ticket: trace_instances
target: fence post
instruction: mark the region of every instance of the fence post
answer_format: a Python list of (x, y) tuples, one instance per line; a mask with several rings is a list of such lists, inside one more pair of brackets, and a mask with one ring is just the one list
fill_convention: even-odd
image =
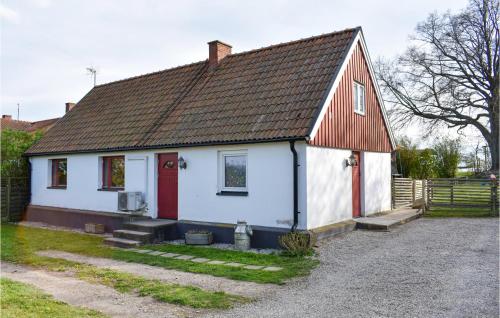
[(454, 204), (454, 191), (453, 182), (454, 181), (450, 180), (450, 201), (452, 208)]
[(393, 176), (391, 179), (391, 205), (392, 209), (395, 209), (395, 179)]
[(10, 222), (11, 198), (11, 179), (9, 176), (7, 179), (6, 199), (6, 211), (7, 221)]
[(490, 204), (491, 210), (490, 209), (491, 216), (496, 216), (497, 212), (498, 212), (497, 207), (497, 183), (496, 179), (492, 179), (490, 184), (491, 192), (490, 199), (491, 197), (491, 206)]
[(416, 180), (412, 179), (412, 207), (415, 202), (416, 198)]
[(430, 207), (431, 202), (430, 199), (430, 192), (429, 179), (427, 179), (425, 185), (426, 183), (426, 206), (428, 210)]

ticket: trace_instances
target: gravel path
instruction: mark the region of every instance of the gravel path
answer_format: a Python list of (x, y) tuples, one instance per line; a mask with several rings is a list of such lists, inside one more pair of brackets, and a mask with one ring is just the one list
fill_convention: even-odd
[(341, 238), (330, 240), (319, 248), (321, 264), (309, 277), (289, 283), (286, 287), (264, 300), (225, 312), (210, 313), (207, 317), (498, 317), (499, 268), (498, 219), (427, 219), (423, 218), (396, 228), (388, 232), (355, 231)]
[(136, 263), (132, 263), (105, 258), (90, 257), (82, 255), (59, 251), (41, 251), (36, 254), (42, 256), (60, 258), (76, 262), (88, 264), (102, 268), (106, 268), (129, 273), (145, 277), (151, 279), (156, 279), (164, 281), (168, 283), (175, 283), (183, 285), (190, 285), (213, 291), (222, 291), (233, 294), (254, 298), (262, 297), (278, 288), (276, 285), (266, 284), (261, 284), (250, 282), (233, 280), (222, 277), (217, 277), (208, 275), (170, 270), (159, 267)]
[(2, 276), (13, 280), (32, 285), (51, 295), (56, 299), (74, 306), (84, 307), (94, 309), (110, 316), (123, 318), (128, 317), (133, 318), (138, 317), (145, 318), (168, 317), (195, 317), (200, 315), (201, 311), (169, 304), (158, 302), (149, 297), (140, 297), (128, 294), (123, 294), (118, 292), (111, 288), (102, 285), (92, 284), (67, 276), (61, 273), (55, 273), (32, 269), (10, 263), (2, 262), (1, 271)]

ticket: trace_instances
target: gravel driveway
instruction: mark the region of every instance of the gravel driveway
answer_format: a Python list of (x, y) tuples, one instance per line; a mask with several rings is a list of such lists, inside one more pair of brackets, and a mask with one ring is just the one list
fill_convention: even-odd
[(213, 313), (214, 317), (420, 317), (498, 317), (499, 268), (498, 219), (427, 219), (423, 218), (399, 227), (389, 232), (355, 231), (341, 238), (330, 240), (319, 248), (321, 264), (309, 277), (289, 283), (285, 289), (279, 288), (274, 295), (261, 301), (237, 308), (229, 312)]

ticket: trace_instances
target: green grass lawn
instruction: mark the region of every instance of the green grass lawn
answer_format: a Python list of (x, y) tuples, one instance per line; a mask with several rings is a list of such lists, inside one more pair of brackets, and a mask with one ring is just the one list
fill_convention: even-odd
[(79, 317), (107, 317), (96, 311), (72, 306), (54, 299), (50, 296), (35, 288), (28, 285), (3, 278), (0, 280), (1, 292), (1, 316), (4, 318), (47, 317), (56, 318)]
[(4, 224), (1, 229), (1, 259), (7, 261), (35, 266), (40, 266), (54, 270), (64, 270), (65, 267), (75, 265), (67, 261), (37, 256), (35, 252), (41, 250), (58, 250), (90, 256), (110, 258), (123, 261), (139, 263), (189, 272), (206, 274), (238, 280), (251, 281), (259, 283), (267, 283), (282, 284), (288, 279), (302, 275), (306, 275), (318, 264), (317, 260), (307, 257), (290, 257), (278, 255), (268, 255), (245, 252), (221, 250), (210, 248), (183, 246), (167, 244), (147, 246), (146, 248), (177, 253), (182, 253), (212, 259), (223, 260), (255, 265), (271, 265), (283, 267), (283, 270), (276, 272), (269, 272), (217, 265), (213, 265), (141, 254), (130, 251), (109, 248), (102, 244), (103, 238), (99, 236), (89, 235), (65, 231), (59, 231)]
[(442, 217), (455, 217), (474, 218), (481, 217), (479, 218), (486, 217), (492, 217), (490, 209), (470, 208), (457, 208), (437, 207), (433, 207), (432, 209), (425, 212), (423, 217), (430, 217), (428, 218), (437, 217), (435, 218)]

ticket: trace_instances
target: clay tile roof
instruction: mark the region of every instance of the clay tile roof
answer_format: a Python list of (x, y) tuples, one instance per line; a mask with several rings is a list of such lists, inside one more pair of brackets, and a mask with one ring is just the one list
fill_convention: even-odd
[(9, 118), (1, 118), (1, 130), (7, 129), (24, 131), (29, 132), (35, 132), (39, 130), (44, 132), (50, 129), (60, 118), (56, 118), (38, 121), (32, 122), (26, 121), (16, 120)]
[(25, 121), (16, 120), (9, 118), (1, 118), (0, 120), (1, 126), (1, 130), (7, 129), (16, 130), (21, 130), (26, 131), (30, 128), (31, 122)]
[(327, 93), (332, 80), (359, 29), (354, 28), (241, 53), (228, 55), (215, 69), (208, 69), (209, 62), (205, 61), (96, 86), (35, 145), (28, 150), (29, 155), (56, 153), (87, 152), (126, 149), (157, 148), (163, 147), (279, 140), (305, 138), (314, 122), (318, 109)]

